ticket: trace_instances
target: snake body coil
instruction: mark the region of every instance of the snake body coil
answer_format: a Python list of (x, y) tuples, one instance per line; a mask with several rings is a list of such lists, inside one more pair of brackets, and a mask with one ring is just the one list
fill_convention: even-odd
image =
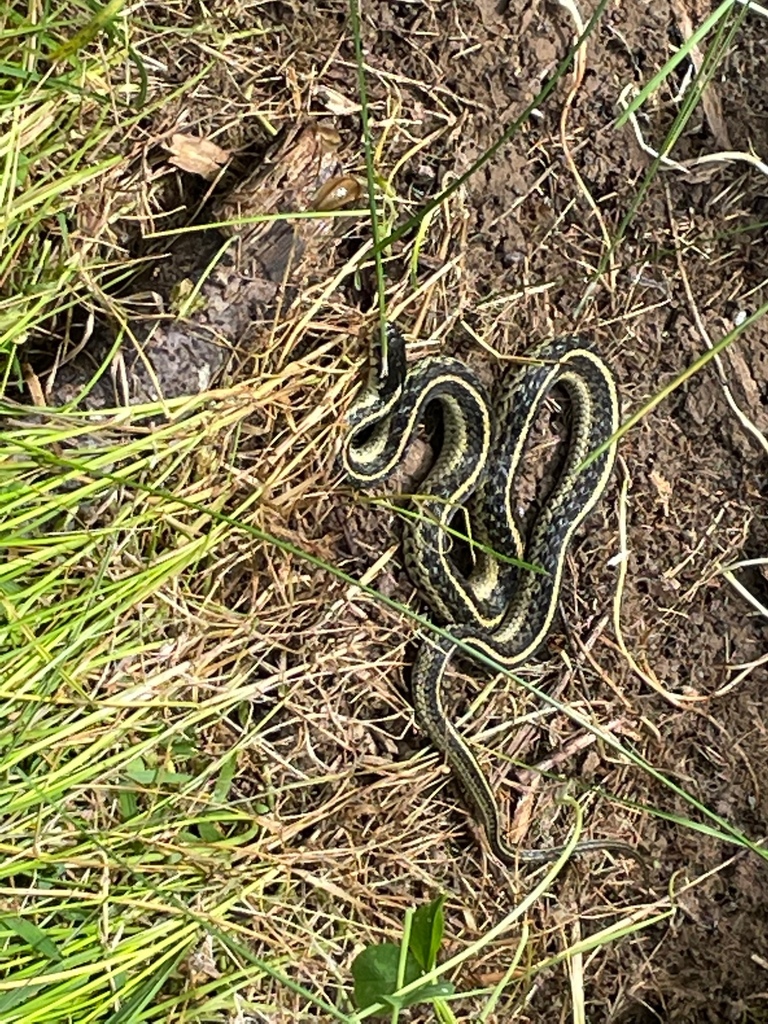
[[(529, 662), (549, 633), (555, 616), (566, 554), (573, 534), (601, 496), (614, 464), (613, 446), (579, 472), (585, 457), (615, 432), (618, 424), (618, 393), (610, 370), (590, 347), (574, 337), (563, 337), (536, 349), (535, 362), (518, 370), (507, 383), (494, 410), (477, 376), (458, 359), (431, 356), (407, 367), (403, 335), (389, 327), (386, 366), (379, 367), (350, 412), (344, 455), (345, 470), (355, 486), (366, 489), (384, 481), (400, 463), (429, 403), (438, 403), (442, 410), (443, 440), (439, 455), (420, 488), (417, 517), (407, 520), (404, 543), (405, 563), (412, 580), (437, 616), (449, 623), (451, 636), (511, 670)], [(552, 861), (562, 849), (536, 850), (513, 848), (503, 837), (497, 800), (475, 757), (446, 714), (442, 698), (445, 673), (456, 646), (451, 640), (437, 636), (424, 639), (413, 668), (412, 689), (417, 723), (444, 755), (482, 823), (493, 853), (504, 863)], [(573, 413), (567, 452), (555, 483), (525, 542), (514, 511), (516, 480), (529, 434), (545, 397), (557, 384), (569, 394)], [(472, 566), (464, 572), (453, 556), (456, 515), (470, 514)], [(576, 852), (600, 849), (638, 856), (631, 846), (617, 841), (592, 840), (576, 844)], [(522, 558), (544, 572), (525, 571), (508, 561)]]

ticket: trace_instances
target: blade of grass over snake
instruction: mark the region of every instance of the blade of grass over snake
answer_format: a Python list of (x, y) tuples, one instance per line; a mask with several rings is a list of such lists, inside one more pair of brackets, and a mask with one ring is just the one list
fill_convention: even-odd
[[(489, 555), (501, 562), (536, 573), (545, 574), (545, 570), (540, 567), (511, 556), (506, 555), (479, 541), (465, 533), (445, 523), (440, 523), (440, 529), (450, 536), (460, 540), (465, 543), (474, 551), (478, 551)], [(413, 510), (397, 504), (390, 499), (373, 497), (361, 502), (367, 505), (379, 507), (405, 519), (416, 521), (426, 517), (418, 510)], [(403, 495), (399, 497), (406, 497), (418, 502), (419, 495)]]
[[(359, 209), (350, 208), (346, 209), (289, 211), (277, 213), (260, 214), (238, 217), (237, 225), (251, 225), (275, 222), (321, 219), (356, 218), (367, 211)], [(166, 237), (174, 238), (182, 235), (199, 233), (214, 229), (231, 227), (235, 222), (228, 220), (226, 221), (207, 221), (203, 224), (195, 224), (167, 229), (161, 229), (147, 232), (143, 237), (147, 239), (156, 239)]]

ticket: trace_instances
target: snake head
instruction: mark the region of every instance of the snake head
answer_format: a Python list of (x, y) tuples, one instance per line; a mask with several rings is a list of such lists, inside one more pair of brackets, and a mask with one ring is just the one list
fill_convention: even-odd
[(361, 395), (353, 404), (348, 413), (348, 422), (353, 431), (366, 425), (371, 427), (383, 417), (397, 401), (404, 385), (407, 373), (405, 340), (399, 329), (391, 323), (386, 326), (386, 350), (382, 350), (378, 334), (372, 345), (371, 367), (368, 381)]
[(378, 379), (379, 383), (378, 390), (385, 401), (404, 386), (407, 368), (406, 361), (406, 343), (404, 337), (398, 327), (389, 322), (386, 327), (386, 353), (380, 353), (379, 370)]

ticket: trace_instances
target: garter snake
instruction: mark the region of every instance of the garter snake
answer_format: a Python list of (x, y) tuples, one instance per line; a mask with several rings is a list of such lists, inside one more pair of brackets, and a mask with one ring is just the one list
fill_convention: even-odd
[[(547, 637), (555, 617), (567, 550), (574, 533), (601, 496), (613, 467), (615, 451), (612, 447), (579, 473), (584, 458), (618, 428), (618, 397), (613, 375), (595, 351), (577, 337), (562, 337), (536, 349), (533, 362), (516, 371), (506, 383), (501, 400), (493, 406), (477, 376), (462, 362), (451, 357), (429, 356), (407, 367), (404, 338), (396, 328), (389, 326), (386, 365), (374, 365), (369, 383), (350, 409), (343, 453), (344, 467), (352, 485), (365, 489), (381, 484), (399, 464), (429, 404), (437, 403), (442, 411), (443, 442), (436, 460), (420, 487), (417, 516), (406, 521), (404, 544), (405, 564), (410, 577), (437, 617), (449, 623), (450, 636), (511, 670), (527, 663)], [(516, 849), (504, 838), (496, 796), (473, 754), (446, 714), (442, 697), (445, 673), (457, 645), (436, 635), (423, 640), (413, 668), (412, 691), (417, 724), (443, 754), (482, 824), (492, 851), (503, 863), (544, 863), (556, 859), (563, 849)], [(528, 438), (544, 398), (557, 385), (569, 394), (573, 411), (567, 452), (548, 498), (525, 539), (514, 511), (516, 481)], [(473, 562), (464, 572), (454, 557), (454, 517), (464, 509), (472, 521)], [(629, 844), (612, 840), (589, 840), (578, 843), (573, 851), (610, 850), (644, 860)], [(508, 561), (523, 558), (544, 572), (525, 571)]]

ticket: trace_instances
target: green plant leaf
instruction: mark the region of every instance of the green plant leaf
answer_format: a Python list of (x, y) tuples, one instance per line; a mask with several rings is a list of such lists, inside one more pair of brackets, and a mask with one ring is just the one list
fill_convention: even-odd
[(13, 917), (5, 917), (0, 923), (7, 929), (14, 933), (28, 943), (28, 945), (50, 960), (60, 962), (62, 957), (53, 941), (37, 926), (29, 920)]
[(412, 992), (397, 1000), (390, 1000), (391, 1003), (397, 1002), (401, 1008), (409, 1007), (418, 1003), (440, 998), (444, 998), (455, 994), (455, 988), (450, 982), (442, 982), (434, 984), (428, 984)]
[(144, 787), (153, 786), (161, 786), (182, 785), (193, 780), (189, 774), (150, 768), (142, 770), (138, 769), (127, 769), (125, 774), (134, 782)]
[[(398, 988), (398, 969), (401, 952), (400, 946), (393, 943), (384, 943), (366, 947), (354, 960), (351, 967), (354, 983), (354, 998), (358, 1008), (363, 1009), (376, 1003), (384, 1003), (391, 1006), (393, 1001), (389, 998)], [(403, 983), (408, 984), (417, 980), (423, 973), (413, 956), (409, 952), (406, 961)]]
[(200, 837), (205, 843), (219, 843), (224, 837), (224, 833), (216, 821), (202, 819), (197, 823)]
[(164, 958), (164, 962), (140, 985), (136, 987), (129, 998), (121, 1004), (120, 1008), (108, 1018), (108, 1024), (130, 1024), (130, 1022), (139, 1020), (145, 1007), (150, 1003), (164, 983), (172, 976), (189, 952), (189, 947), (184, 947), (173, 956)]
[(215, 803), (222, 803), (226, 801), (229, 795), (233, 779), (237, 770), (237, 756), (234, 750), (224, 758), (219, 774), (214, 787), (213, 798)]
[(138, 810), (138, 800), (134, 791), (128, 790), (122, 790), (118, 792), (118, 803), (120, 810), (120, 819), (124, 822), (129, 820), (137, 814)]
[(424, 973), (433, 969), (436, 963), (436, 959), (444, 934), (444, 918), (443, 907), (446, 897), (442, 895), (431, 902), (420, 907), (414, 912), (410, 936), (409, 949)]

